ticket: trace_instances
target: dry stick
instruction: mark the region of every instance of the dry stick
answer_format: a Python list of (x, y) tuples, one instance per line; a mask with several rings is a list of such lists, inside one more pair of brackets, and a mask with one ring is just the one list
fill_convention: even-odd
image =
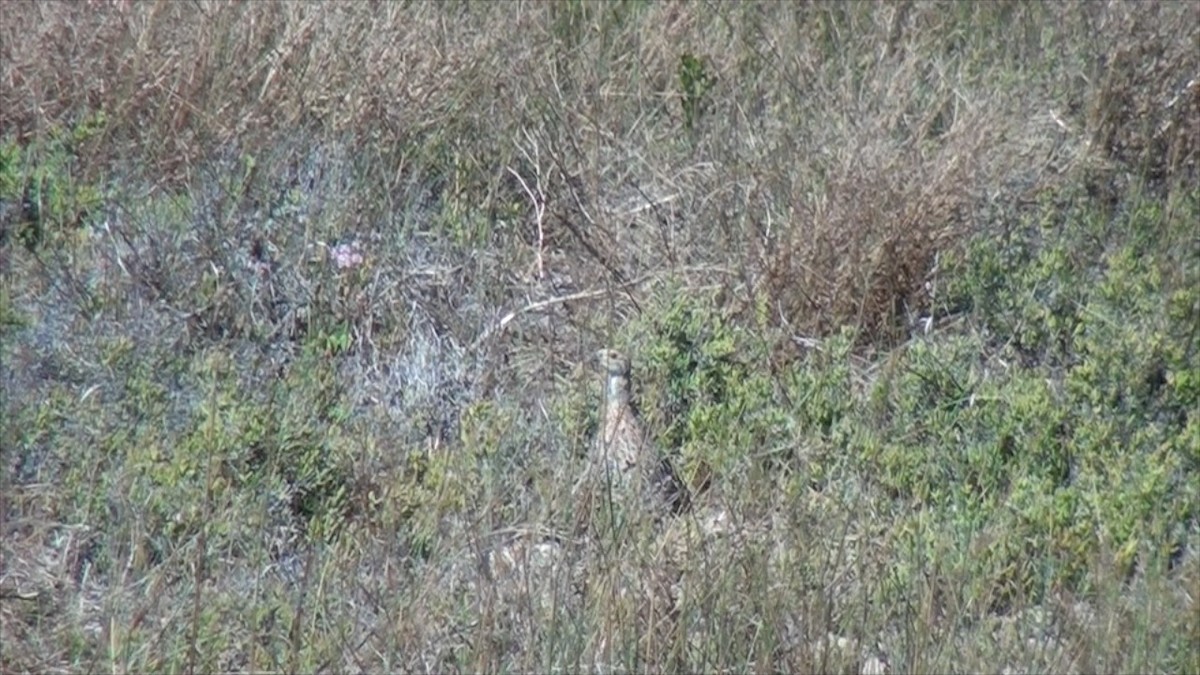
[(544, 230), (543, 223), (546, 206), (546, 199), (543, 184), (541, 167), (538, 161), (540, 155), (536, 141), (526, 130), (525, 134), (532, 147), (533, 153), (532, 158), (528, 150), (521, 148), (522, 153), (527, 161), (534, 167), (536, 182), (537, 194), (532, 190), (518, 172), (509, 166), (506, 170), (519, 181), (534, 208), (535, 221), (537, 229), (537, 247), (535, 254), (538, 280), (545, 278), (542, 252), (544, 245)]
[[(608, 293), (610, 289), (594, 289), (535, 302), (513, 311), (502, 317), (496, 325), (483, 331), (472, 344), (472, 348), (478, 347), (484, 339), (501, 330), (509, 323), (521, 314), (570, 301), (594, 298)], [(624, 287), (638, 284), (653, 276), (651, 273), (635, 280), (620, 285)]]
[[(570, 301), (595, 298), (606, 294), (615, 289), (624, 289), (639, 285), (648, 280), (662, 275), (656, 272), (651, 272), (632, 280), (618, 284), (610, 288), (594, 289), (556, 297), (534, 302), (511, 312), (504, 316), (493, 326), (484, 330), (472, 343), (472, 349), (477, 348), (487, 338), (499, 331), (521, 314)], [(719, 267), (700, 266), (684, 268), (679, 271), (698, 271), (717, 272), (728, 275), (732, 275), (733, 271)]]

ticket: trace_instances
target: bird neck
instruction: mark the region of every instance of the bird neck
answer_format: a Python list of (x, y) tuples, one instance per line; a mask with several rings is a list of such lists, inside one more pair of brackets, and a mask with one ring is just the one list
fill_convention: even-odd
[(629, 383), (627, 378), (619, 375), (610, 375), (607, 380), (607, 384), (606, 399), (610, 408), (628, 405), (629, 401)]

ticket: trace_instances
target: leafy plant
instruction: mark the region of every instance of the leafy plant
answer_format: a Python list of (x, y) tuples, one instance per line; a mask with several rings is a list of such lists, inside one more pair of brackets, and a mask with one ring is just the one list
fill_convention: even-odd
[(71, 129), (53, 128), (43, 139), (21, 148), (10, 141), (0, 151), (0, 200), (20, 202), (20, 219), (15, 235), (29, 251), (34, 251), (50, 240), (56, 240), (69, 232), (86, 224), (103, 203), (103, 193), (100, 187), (87, 181), (79, 164), (79, 148), (104, 131), (107, 119), (101, 111), (87, 116)]
[(690, 133), (694, 132), (696, 124), (705, 111), (710, 93), (717, 83), (717, 77), (710, 72), (705, 60), (691, 53), (685, 53), (680, 56), (677, 73), (681, 94), (681, 104), (685, 129)]

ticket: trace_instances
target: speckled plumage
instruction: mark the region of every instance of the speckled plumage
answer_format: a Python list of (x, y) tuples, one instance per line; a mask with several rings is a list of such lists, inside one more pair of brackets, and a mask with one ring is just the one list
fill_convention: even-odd
[(644, 505), (652, 511), (678, 514), (691, 506), (688, 492), (668, 459), (664, 457), (647, 437), (630, 404), (630, 361), (621, 352), (611, 349), (602, 349), (596, 353), (595, 358), (605, 378), (604, 397), (601, 425), (596, 442), (594, 466), (604, 469), (603, 475), (610, 485), (630, 490), (642, 497)]

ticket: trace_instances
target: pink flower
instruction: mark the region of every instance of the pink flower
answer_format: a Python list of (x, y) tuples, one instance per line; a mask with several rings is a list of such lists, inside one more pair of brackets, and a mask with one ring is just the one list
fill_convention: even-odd
[(340, 270), (350, 269), (363, 264), (364, 258), (356, 244), (351, 243), (349, 244), (343, 243), (333, 247), (330, 252), (336, 266)]

